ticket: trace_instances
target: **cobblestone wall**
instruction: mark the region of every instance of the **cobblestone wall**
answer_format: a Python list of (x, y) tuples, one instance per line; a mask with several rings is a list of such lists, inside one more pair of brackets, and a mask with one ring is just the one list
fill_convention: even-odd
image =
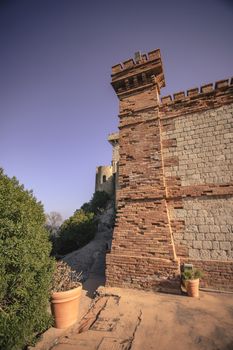
[(170, 216), (171, 220), (180, 220), (184, 222), (184, 225), (178, 230), (174, 232), (174, 236), (175, 244), (188, 247), (188, 257), (193, 259), (208, 260), (233, 260), (233, 200), (232, 196), (227, 198), (207, 198), (183, 199), (183, 205), (182, 209), (169, 208)]
[(169, 130), (162, 133), (163, 140), (176, 140), (176, 147), (163, 149), (164, 157), (171, 157), (179, 159), (177, 164), (165, 169), (165, 177), (180, 177), (182, 186), (202, 184), (224, 184), (233, 181), (233, 135), (232, 131), (233, 123), (232, 117), (233, 111), (233, 105), (226, 105), (212, 110), (208, 110), (201, 113), (195, 113), (188, 116), (180, 116), (174, 120), (174, 126), (173, 130)]
[[(169, 179), (176, 179), (176, 183), (183, 189), (181, 190), (190, 189), (188, 194), (194, 198), (183, 198), (180, 209), (174, 209), (171, 204), (169, 207), (171, 221), (180, 223), (178, 229), (175, 224), (173, 230), (175, 244), (182, 247), (182, 254), (192, 259), (205, 260), (233, 260), (233, 201), (232, 197), (224, 197), (219, 196), (209, 197), (207, 196), (217, 189), (228, 189), (233, 181), (233, 134), (232, 130), (233, 124), (233, 105), (229, 104), (217, 108), (187, 115), (181, 115), (171, 121), (169, 130), (164, 129), (162, 133), (163, 142), (169, 146), (163, 148), (163, 155), (165, 159), (171, 159), (175, 160), (175, 164), (171, 164), (163, 169), (169, 192)], [(206, 192), (201, 193), (201, 198), (197, 192), (203, 184)], [(184, 254), (184, 247), (188, 248)]]

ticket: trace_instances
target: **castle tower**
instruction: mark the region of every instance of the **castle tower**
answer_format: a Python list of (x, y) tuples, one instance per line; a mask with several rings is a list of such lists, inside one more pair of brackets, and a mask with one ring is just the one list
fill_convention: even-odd
[(114, 181), (113, 167), (111, 166), (98, 166), (96, 169), (96, 170), (95, 191), (104, 191), (110, 195), (111, 196), (115, 195), (114, 194), (115, 180)]
[(118, 202), (116, 223), (113, 236), (112, 248), (106, 259), (106, 274), (107, 284), (111, 286), (120, 286), (169, 291), (179, 291), (179, 262), (176, 255), (167, 205), (167, 192), (164, 174), (164, 163), (162, 154), (161, 127), (158, 108), (160, 101), (160, 90), (165, 84), (160, 49), (148, 53), (148, 55), (137, 53), (134, 60), (130, 59), (112, 67), (112, 85), (119, 99), (120, 108), (119, 119), (119, 168), (118, 189), (116, 194)]

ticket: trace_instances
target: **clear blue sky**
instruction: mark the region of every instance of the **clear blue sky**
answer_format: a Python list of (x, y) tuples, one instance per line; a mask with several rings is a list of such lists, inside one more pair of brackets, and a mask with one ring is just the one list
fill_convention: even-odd
[(118, 101), (110, 84), (111, 66), (134, 56), (135, 51), (147, 52), (157, 48), (161, 49), (167, 87), (161, 91), (165, 95), (229, 77), (233, 74), (233, 2), (225, 0), (162, 0), (79, 1), (75, 0), (0, 0), (0, 165), (10, 177), (14, 175), (29, 189), (33, 189), (35, 195), (44, 205), (46, 212), (57, 211), (65, 218), (69, 216), (86, 201), (90, 199), (94, 190), (96, 165), (108, 165), (111, 160), (111, 147), (107, 141), (107, 134), (117, 130), (118, 120)]

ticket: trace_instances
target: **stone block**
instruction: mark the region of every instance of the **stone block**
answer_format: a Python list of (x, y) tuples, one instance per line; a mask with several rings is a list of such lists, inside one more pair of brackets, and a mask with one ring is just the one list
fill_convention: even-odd
[(205, 235), (202, 233), (198, 233), (196, 236), (198, 241), (203, 241), (205, 239)]
[(198, 233), (199, 232), (198, 227), (197, 225), (187, 225), (186, 227), (186, 231), (194, 233)]
[(214, 251), (215, 250), (219, 250), (220, 245), (219, 242), (213, 241), (212, 243)]
[(209, 228), (209, 232), (212, 233), (216, 233), (220, 232), (220, 227), (216, 225), (210, 225)]
[(220, 249), (225, 250), (230, 250), (231, 249), (231, 245), (230, 242), (220, 242)]
[(211, 233), (207, 233), (206, 235), (205, 233), (205, 239), (208, 241), (214, 241), (215, 237), (215, 235)]
[(215, 260), (221, 259), (221, 257), (218, 251), (214, 250), (212, 250), (211, 253), (211, 258)]
[(187, 232), (185, 232), (184, 235), (184, 239), (188, 241), (193, 241), (195, 238), (195, 233)]
[(231, 232), (231, 228), (230, 225), (220, 225), (220, 232), (222, 233), (226, 233)]
[(215, 239), (218, 241), (225, 241), (226, 237), (225, 234), (220, 233), (216, 233), (218, 234), (215, 234)]
[(202, 249), (202, 241), (193, 241), (193, 248), (198, 249)]
[(210, 241), (203, 241), (202, 243), (203, 249), (212, 249), (212, 242)]
[(199, 232), (202, 233), (206, 233), (210, 232), (210, 226), (208, 225), (199, 225)]
[(204, 260), (207, 260), (211, 258), (211, 254), (210, 250), (206, 250), (202, 249), (200, 252), (200, 258)]
[(198, 249), (194, 249), (190, 248), (189, 251), (189, 257), (193, 259), (199, 259), (200, 257), (200, 250)]

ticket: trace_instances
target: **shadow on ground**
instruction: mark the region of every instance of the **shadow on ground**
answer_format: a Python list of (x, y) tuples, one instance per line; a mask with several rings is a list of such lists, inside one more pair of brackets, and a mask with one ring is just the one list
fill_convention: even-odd
[(86, 291), (86, 296), (93, 299), (94, 298), (96, 294), (96, 290), (101, 286), (105, 286), (105, 276), (101, 275), (93, 275), (95, 276), (90, 275), (88, 279), (83, 283), (83, 290)]

